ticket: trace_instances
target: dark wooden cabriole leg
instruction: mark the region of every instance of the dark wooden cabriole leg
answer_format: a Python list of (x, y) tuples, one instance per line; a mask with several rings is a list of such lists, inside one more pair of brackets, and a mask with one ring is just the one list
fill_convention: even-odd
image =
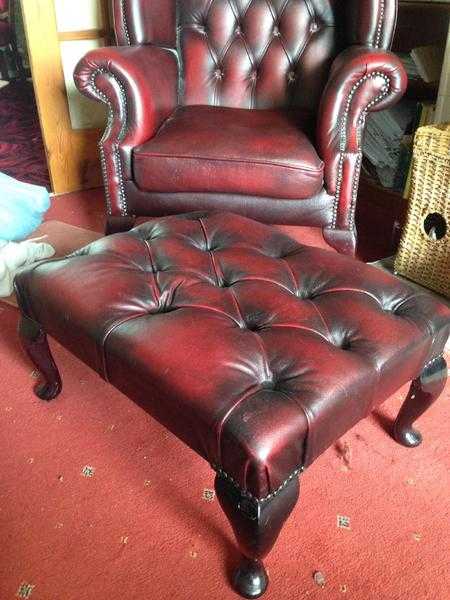
[(40, 399), (49, 401), (57, 397), (62, 389), (62, 384), (59, 372), (51, 353), (48, 343), (46, 334), (38, 323), (26, 316), (22, 315), (19, 325), (19, 334), (21, 342), (23, 348), (43, 377), (44, 381), (35, 387), (35, 393)]
[(401, 408), (393, 426), (393, 436), (396, 441), (405, 446), (410, 447), (418, 446), (422, 441), (422, 437), (419, 431), (413, 428), (414, 423), (433, 403), (438, 397), (444, 388), (447, 377), (447, 365), (444, 357), (438, 357), (427, 365), (419, 377), (412, 382), (408, 395)]
[(108, 216), (106, 221), (105, 234), (109, 235), (128, 231), (134, 227), (136, 218), (133, 216)]
[(221, 506), (231, 524), (241, 552), (243, 556), (239, 566), (233, 577), (233, 586), (238, 593), (245, 598), (258, 598), (266, 591), (268, 583), (268, 576), (264, 567), (262, 560), (271, 550), (277, 539), (283, 525), (295, 506), (299, 493), (299, 482), (297, 476), (293, 477), (285, 486), (271, 497), (263, 500), (257, 500), (244, 494), (227, 478), (218, 473), (215, 482), (215, 488)]

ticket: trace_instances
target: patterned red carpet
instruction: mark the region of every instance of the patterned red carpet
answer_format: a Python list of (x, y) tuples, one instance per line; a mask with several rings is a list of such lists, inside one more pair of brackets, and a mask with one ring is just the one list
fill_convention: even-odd
[(30, 82), (14, 82), (0, 88), (0, 171), (9, 175), (21, 181), (44, 186), (49, 188), (50, 183), (45, 154), (32, 85)]
[[(0, 530), (3, 542), (0, 563), (0, 599), (29, 598), (33, 600), (237, 600), (226, 579), (236, 557), (231, 531), (211, 491), (214, 476), (208, 466), (130, 401), (107, 384), (57, 344), (52, 345), (64, 379), (64, 392), (54, 403), (44, 404), (31, 394), (36, 379), (31, 365), (18, 348), (15, 333), (17, 314), (13, 308), (0, 303), (0, 337), (1, 384), (0, 407)], [(396, 445), (385, 432), (405, 393), (403, 389), (323, 455), (302, 477), (301, 498), (267, 563), (272, 582), (265, 600), (448, 600), (450, 585), (450, 455), (449, 450), (450, 389), (420, 421), (425, 442), (414, 451)], [(98, 198), (85, 195), (86, 204), (80, 205), (80, 196), (55, 200), (51, 216), (77, 225), (98, 227)], [(322, 571), (324, 588), (314, 582), (313, 573)]]

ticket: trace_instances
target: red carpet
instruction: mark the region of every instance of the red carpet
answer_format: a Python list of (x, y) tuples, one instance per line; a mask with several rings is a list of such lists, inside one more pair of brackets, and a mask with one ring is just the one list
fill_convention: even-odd
[(21, 181), (44, 186), (50, 189), (50, 182), (43, 142), (39, 122), (32, 84), (28, 82), (13, 82), (0, 89), (0, 171)]
[[(52, 345), (64, 379), (64, 392), (54, 403), (44, 404), (31, 394), (35, 380), (32, 366), (18, 348), (15, 332), (17, 312), (12, 308), (0, 303), (0, 349), (2, 392), (0, 399), (0, 530), (3, 542), (0, 563), (0, 599), (29, 598), (33, 600), (231, 600), (238, 597), (229, 589), (227, 578), (236, 556), (232, 533), (215, 499), (210, 502), (204, 499), (204, 491), (213, 487), (211, 468), (168, 433), (139, 408), (107, 384), (57, 344)], [(448, 600), (450, 585), (450, 461), (449, 454), (450, 389), (420, 421), (425, 442), (415, 450), (401, 448), (383, 431), (397, 411), (406, 390), (392, 397), (379, 411), (354, 428), (334, 447), (329, 449), (302, 477), (301, 498), (267, 563), (272, 578), (266, 600)], [(77, 209), (73, 197), (55, 201), (51, 217), (86, 226), (90, 214), (95, 229), (98, 200)], [(326, 578), (323, 590), (313, 580), (313, 573), (320, 570)], [(337, 515), (350, 518), (350, 529), (337, 528)]]
[(95, 189), (56, 196), (51, 198), (51, 206), (45, 217), (45, 221), (58, 220), (82, 228), (103, 233), (105, 228), (105, 202), (103, 189)]

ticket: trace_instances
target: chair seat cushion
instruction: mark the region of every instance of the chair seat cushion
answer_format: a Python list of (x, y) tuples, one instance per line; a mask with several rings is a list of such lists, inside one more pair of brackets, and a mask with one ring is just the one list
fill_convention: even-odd
[(186, 106), (178, 109), (165, 123), (153, 139), (134, 150), (134, 176), (138, 187), (146, 191), (163, 192), (205, 192), (238, 194), (276, 198), (311, 198), (323, 188), (323, 165), (309, 139), (286, 112), (271, 110), (252, 110), (202, 106)]
[(223, 469), (243, 488), (260, 498), (277, 489), (296, 468), (310, 464), (318, 455), (394, 391), (420, 373), (425, 363), (442, 351), (448, 332), (450, 310), (427, 294), (378, 269), (325, 250), (303, 246), (269, 226), (233, 214), (189, 215), (152, 220), (128, 232), (96, 241), (68, 258), (38, 264), (20, 273), (15, 282), (22, 311), (124, 393), (147, 409), (153, 416), (217, 468)]

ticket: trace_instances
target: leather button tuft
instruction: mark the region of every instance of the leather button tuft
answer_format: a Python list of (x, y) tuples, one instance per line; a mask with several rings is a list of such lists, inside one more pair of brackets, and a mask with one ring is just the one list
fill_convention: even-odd
[(223, 71), (219, 68), (218, 68), (214, 71), (214, 75), (216, 79), (222, 79), (223, 77)]
[(387, 307), (383, 307), (383, 311), (386, 313), (398, 316), (399, 315), (401, 314), (401, 306), (385, 306)]
[(262, 389), (267, 390), (274, 390), (276, 387), (276, 383), (272, 380), (268, 380), (266, 381), (265, 381), (260, 384)]
[(311, 300), (313, 296), (308, 292), (303, 290), (298, 290), (293, 293), (301, 300)]
[(292, 84), (293, 83), (295, 82), (297, 77), (295, 71), (289, 71), (287, 75), (288, 83)]
[(177, 310), (177, 307), (167, 306), (160, 306), (157, 311), (158, 314), (163, 314), (173, 312)]
[(275, 26), (273, 30), (273, 35), (276, 37), (280, 37), (281, 35), (280, 31), (278, 27), (279, 26)]
[(242, 33), (242, 29), (240, 25), (237, 25), (235, 30), (235, 34), (237, 35), (241, 35)]
[(317, 32), (319, 29), (319, 24), (318, 26), (317, 22), (312, 22), (310, 26), (310, 32)]

